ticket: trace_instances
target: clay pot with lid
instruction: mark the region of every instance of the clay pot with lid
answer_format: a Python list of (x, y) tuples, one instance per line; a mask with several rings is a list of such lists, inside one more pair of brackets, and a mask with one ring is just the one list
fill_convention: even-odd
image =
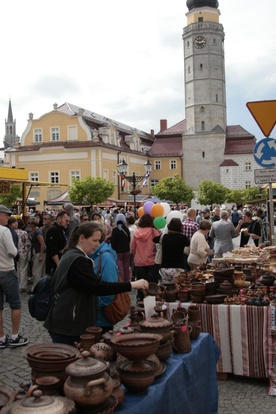
[(109, 365), (107, 362), (90, 357), (88, 350), (81, 353), (82, 357), (75, 362), (66, 367), (66, 372), (68, 377), (64, 385), (64, 392), (66, 396), (74, 401), (78, 406), (96, 406), (105, 402), (111, 394), (113, 390), (113, 383), (111, 378), (107, 372)]
[(268, 286), (272, 286), (274, 284), (275, 278), (273, 274), (269, 272), (262, 274), (259, 278), (259, 280), (263, 285)]
[(36, 413), (45, 414), (67, 414), (71, 413), (75, 406), (74, 402), (67, 398), (59, 396), (44, 396), (41, 390), (37, 389), (37, 385), (30, 387), (26, 397), (22, 399), (13, 402), (4, 407), (1, 411), (1, 413), (6, 414), (38, 414)]
[(162, 341), (161, 339), (160, 343), (164, 343), (170, 339), (171, 339), (172, 333), (171, 331), (173, 323), (172, 322), (167, 320), (160, 317), (156, 314), (153, 314), (149, 319), (145, 320), (139, 322), (140, 327), (142, 332), (149, 333), (158, 334), (162, 336)]

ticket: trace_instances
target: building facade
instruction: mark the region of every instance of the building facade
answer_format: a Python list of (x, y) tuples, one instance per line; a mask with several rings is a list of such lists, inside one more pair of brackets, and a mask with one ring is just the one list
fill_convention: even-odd
[[(175, 125), (168, 127), (166, 118), (160, 121), (160, 130), (157, 134), (144, 132), (81, 107), (67, 103), (60, 106), (54, 103), (54, 109), (36, 119), (30, 113), (27, 126), (21, 138), (20, 143), (16, 142), (5, 151), (5, 161), (8, 165), (26, 169), (31, 181), (47, 181), (57, 185), (50, 188), (33, 188), (31, 195), (42, 203), (58, 196), (65, 190), (58, 183), (66, 183), (71, 186), (74, 178), (82, 179), (89, 175), (93, 177), (100, 176), (114, 183), (115, 189), (112, 199), (125, 199), (132, 189), (132, 185), (118, 176), (117, 164), (124, 159), (128, 165), (128, 175), (144, 175), (144, 165), (148, 157), (153, 166), (148, 182), (139, 184), (144, 195), (151, 194), (151, 188), (163, 178), (177, 174), (183, 177), (187, 185), (192, 186), (196, 193), (203, 178), (222, 184), (231, 189), (243, 189), (254, 185), (254, 169), (258, 168), (253, 156), (253, 150), (257, 139), (239, 125), (227, 125), (227, 113), (225, 85), (224, 42), (225, 35), (223, 27), (219, 20), (220, 14), (217, 0), (187, 0), (186, 25), (183, 30), (185, 101), (185, 118)], [(13, 112), (9, 102), (9, 114)], [(12, 122), (12, 115), (7, 118)]]

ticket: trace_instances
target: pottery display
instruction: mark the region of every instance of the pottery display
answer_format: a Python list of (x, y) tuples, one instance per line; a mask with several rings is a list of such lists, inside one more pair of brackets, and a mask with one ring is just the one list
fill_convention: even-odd
[(105, 361), (112, 361), (113, 357), (113, 351), (111, 347), (107, 344), (103, 342), (99, 342), (99, 343), (94, 344), (90, 349), (91, 356)]
[(139, 324), (140, 327), (142, 332), (149, 333), (159, 334), (162, 336), (161, 343), (163, 343), (167, 341), (171, 338), (171, 331), (173, 323), (172, 322), (167, 320), (160, 317), (156, 314), (155, 314), (146, 320), (140, 321)]
[(178, 290), (175, 283), (173, 282), (163, 282), (164, 289), (163, 296), (164, 300), (167, 302), (174, 302), (177, 300), (178, 294)]
[(207, 296), (205, 298), (206, 302), (210, 304), (219, 304), (224, 303), (224, 301), (227, 295), (225, 294), (215, 294), (217, 295), (213, 295)]
[(173, 348), (174, 352), (179, 353), (187, 353), (191, 352), (192, 349), (190, 339), (190, 333), (192, 328), (189, 326), (183, 325), (179, 325), (179, 326), (175, 325), (174, 329), (173, 340)]
[(63, 394), (63, 385), (67, 377), (65, 369), (68, 365), (77, 360), (80, 355), (80, 352), (77, 348), (70, 345), (48, 342), (50, 343), (46, 343), (30, 345), (25, 351), (25, 355), (31, 369), (31, 375), (33, 381), (35, 384), (36, 378), (44, 376), (54, 376), (59, 378), (58, 389), (59, 393)]
[(94, 343), (96, 343), (100, 341), (102, 334), (102, 328), (95, 326), (91, 326), (86, 328), (86, 333), (94, 335), (95, 337)]
[(198, 306), (194, 305), (190, 305), (188, 308), (188, 317), (189, 321), (192, 320), (199, 320), (200, 316), (200, 311)]
[(150, 333), (145, 333), (137, 333), (115, 336), (111, 340), (112, 346), (115, 351), (127, 358), (133, 361), (137, 361), (142, 360), (146, 358), (150, 355), (155, 353), (159, 346), (162, 339), (161, 335)]
[(112, 393), (113, 389), (113, 383), (111, 378), (107, 372), (109, 366), (107, 362), (90, 357), (89, 351), (84, 351), (81, 358), (66, 367), (66, 373), (68, 377), (65, 382), (64, 387), (64, 392), (66, 396), (74, 401), (78, 406), (97, 406), (104, 403)]
[(80, 335), (80, 345), (82, 350), (89, 350), (91, 347), (95, 342), (95, 335), (88, 333)]
[(274, 284), (275, 278), (273, 274), (269, 272), (267, 273), (262, 274), (259, 278), (259, 280), (263, 285), (268, 286), (272, 286)]
[(35, 382), (36, 384), (39, 388), (42, 391), (43, 395), (57, 395), (58, 393), (57, 386), (60, 380), (57, 377), (53, 376), (42, 376), (44, 377), (40, 377), (36, 378)]
[(6, 414), (38, 414), (36, 413), (45, 414), (68, 414), (72, 412), (75, 406), (73, 401), (65, 397), (57, 396), (53, 396), (43, 395), (41, 390), (37, 389), (37, 385), (30, 388), (30, 389), (26, 397), (19, 400), (14, 401), (4, 407), (1, 411), (1, 413)]
[(171, 339), (164, 343), (160, 343), (160, 345), (155, 354), (161, 362), (165, 362), (170, 356), (173, 351), (172, 345), (172, 341)]
[(156, 363), (151, 361), (145, 360), (141, 361), (137, 364), (133, 364), (133, 362), (126, 359), (117, 364), (117, 368), (119, 375), (123, 384), (127, 389), (129, 391), (135, 393), (141, 393), (145, 392), (150, 385), (154, 382), (155, 376)]

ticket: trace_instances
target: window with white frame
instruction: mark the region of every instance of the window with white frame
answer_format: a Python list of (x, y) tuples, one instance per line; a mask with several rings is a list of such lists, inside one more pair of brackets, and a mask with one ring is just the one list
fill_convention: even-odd
[(153, 179), (151, 180), (150, 181), (150, 186), (153, 187), (158, 184), (158, 180)]
[(74, 180), (78, 180), (79, 182), (80, 178), (80, 171), (78, 170), (72, 170), (70, 173), (71, 179), (71, 183), (72, 185)]
[(60, 183), (59, 182), (59, 172), (55, 171), (51, 171), (53, 172), (50, 172), (50, 182), (54, 184)]
[(251, 181), (245, 181), (245, 187), (246, 189), (251, 187)]
[(161, 161), (155, 161), (155, 170), (161, 170)]
[(108, 181), (109, 179), (109, 177), (108, 170), (104, 169), (103, 172), (103, 178)]
[(68, 126), (68, 140), (77, 140), (77, 126)]
[(251, 171), (251, 162), (245, 162), (245, 170), (247, 171)]
[(30, 172), (29, 175), (30, 181), (39, 181), (39, 173), (37, 172)]
[(170, 168), (171, 170), (175, 170), (177, 168), (176, 161), (177, 160), (171, 160), (170, 163)]
[(36, 129), (34, 129), (34, 142), (42, 142), (42, 129), (40, 128)]
[(118, 185), (118, 175), (117, 171), (113, 170), (112, 175), (112, 181), (114, 185)]
[(54, 141), (59, 141), (60, 139), (59, 127), (52, 127), (51, 130), (51, 140)]

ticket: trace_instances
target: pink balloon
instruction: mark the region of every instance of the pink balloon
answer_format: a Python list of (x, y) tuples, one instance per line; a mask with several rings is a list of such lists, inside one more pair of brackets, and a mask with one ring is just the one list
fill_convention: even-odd
[(152, 215), (152, 212), (151, 211), (154, 204), (152, 201), (148, 201), (144, 204), (143, 208), (144, 206), (144, 210), (146, 214)]

